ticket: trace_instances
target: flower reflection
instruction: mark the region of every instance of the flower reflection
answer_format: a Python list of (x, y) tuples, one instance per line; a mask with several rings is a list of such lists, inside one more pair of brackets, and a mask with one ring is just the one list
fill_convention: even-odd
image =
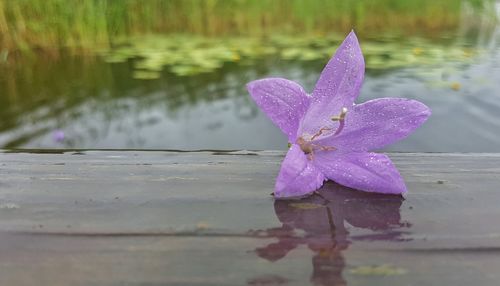
[[(313, 270), (311, 277), (311, 282), (316, 285), (346, 285), (342, 273), (346, 263), (342, 253), (355, 240), (380, 240), (401, 241), (405, 240), (404, 235), (411, 224), (401, 220), (400, 209), (404, 199), (399, 195), (385, 195), (356, 191), (334, 183), (328, 183), (321, 190), (312, 196), (302, 200), (277, 200), (274, 204), (275, 212), (282, 225), (281, 227), (264, 230), (266, 236), (275, 238), (279, 241), (260, 248), (254, 249), (258, 256), (273, 262), (282, 259), (292, 250), (301, 245), (306, 245), (314, 254), (312, 258)], [(370, 232), (351, 236), (345, 223), (355, 228), (369, 231)]]

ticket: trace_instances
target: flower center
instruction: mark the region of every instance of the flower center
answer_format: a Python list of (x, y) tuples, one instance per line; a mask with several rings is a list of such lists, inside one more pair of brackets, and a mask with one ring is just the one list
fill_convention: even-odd
[(309, 154), (313, 152), (313, 146), (311, 142), (310, 141), (306, 141), (303, 137), (299, 137), (297, 140), (297, 144), (299, 145), (301, 149), (305, 154)]
[[(309, 159), (313, 160), (313, 153), (315, 150), (328, 151), (333, 151), (337, 149), (332, 146), (324, 146), (312, 143), (315, 139), (321, 136), (325, 132), (331, 131), (333, 129), (329, 127), (322, 127), (319, 131), (312, 136), (307, 140), (302, 136), (298, 138), (296, 143), (300, 146), (301, 150), (306, 154), (309, 155)], [(345, 117), (348, 111), (346, 107), (343, 107), (340, 114), (336, 116), (331, 117), (331, 121), (339, 121), (339, 124), (333, 135), (334, 136), (340, 133), (344, 127)]]

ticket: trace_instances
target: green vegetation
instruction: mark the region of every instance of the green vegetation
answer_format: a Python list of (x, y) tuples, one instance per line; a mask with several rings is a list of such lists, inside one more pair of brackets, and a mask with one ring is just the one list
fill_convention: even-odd
[(71, 0), (0, 0), (0, 56), (5, 57), (6, 53), (19, 51), (30, 52), (41, 50), (46, 52), (57, 53), (60, 48), (66, 48), (72, 51), (79, 52), (109, 47), (121, 39), (144, 34), (174, 34), (183, 33), (207, 36), (266, 36), (276, 34), (324, 35), (334, 32), (343, 34), (354, 27), (361, 36), (384, 32), (407, 34), (418, 34), (435, 35), (458, 27), (463, 3), (479, 8), (492, 0), (468, 0), (464, 2), (456, 0), (297, 0), (153, 0), (146, 1), (136, 0), (87, 0), (83, 1)]
[[(125, 62), (131, 60), (135, 66), (134, 78), (141, 79), (155, 79), (161, 77), (161, 71), (166, 67), (171, 73), (181, 76), (187, 76), (215, 71), (221, 68), (225, 63), (236, 62), (243, 64), (252, 64), (254, 59), (260, 59), (269, 56), (283, 60), (298, 61), (328, 61), (343, 38), (343, 35), (294, 37), (290, 36), (273, 36), (265, 39), (244, 37), (214, 38), (191, 36), (174, 36), (151, 35), (143, 37), (137, 37), (121, 42), (114, 48), (103, 52), (106, 61), (113, 63)], [(466, 45), (455, 42), (451, 45), (436, 43), (419, 38), (413, 38), (395, 41), (389, 38), (382, 38), (375, 41), (363, 41), (362, 46), (367, 68), (380, 70), (423, 65), (434, 65), (449, 62), (466, 62), (471, 60), (479, 51)]]
[[(129, 0), (114, 1), (110, 0), (0, 0), (0, 62), (13, 62), (16, 66), (39, 60), (41, 56), (56, 59), (64, 53), (104, 56), (106, 62), (115, 63), (130, 61), (134, 66), (133, 77), (137, 79), (157, 79), (164, 69), (178, 76), (189, 76), (218, 70), (226, 63), (253, 64), (255, 59), (262, 59), (269, 56), (283, 60), (298, 61), (325, 61), (333, 54), (335, 49), (349, 30), (354, 28), (361, 39), (368, 69), (387, 69), (427, 64), (438, 64), (448, 61), (467, 61), (479, 51), (456, 42), (449, 45), (443, 44), (442, 38), (453, 33), (463, 20), (465, 6), (478, 10), (493, 4), (492, 0), (303, 0)], [(467, 19), (469, 24), (475, 20)]]

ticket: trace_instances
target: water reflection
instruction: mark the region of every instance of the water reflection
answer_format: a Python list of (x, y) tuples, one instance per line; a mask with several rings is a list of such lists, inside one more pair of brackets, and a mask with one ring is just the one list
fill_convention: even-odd
[[(376, 240), (403, 241), (408, 230), (411, 226), (410, 222), (401, 221), (400, 208), (404, 199), (398, 195), (384, 195), (361, 192), (352, 190), (334, 183), (327, 183), (319, 193), (299, 201), (276, 200), (274, 206), (276, 215), (281, 223), (281, 227), (264, 230), (267, 236), (277, 238), (277, 242), (255, 249), (256, 254), (260, 257), (269, 261), (277, 261), (286, 257), (289, 252), (301, 245), (306, 245), (313, 254), (312, 259), (313, 270), (310, 280), (314, 285), (346, 285), (343, 273), (346, 263), (343, 253), (354, 240)], [(368, 233), (359, 234), (360, 230), (369, 231)], [(345, 224), (352, 226), (350, 230)]]

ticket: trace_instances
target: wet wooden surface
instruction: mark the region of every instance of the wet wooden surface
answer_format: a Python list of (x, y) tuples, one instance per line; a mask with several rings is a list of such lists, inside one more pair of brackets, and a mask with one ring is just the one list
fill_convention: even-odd
[(500, 285), (500, 154), (389, 154), (407, 181), (409, 192), (405, 197), (366, 194), (329, 183), (316, 195), (302, 201), (274, 201), (270, 194), (283, 156), (282, 152), (241, 152), (70, 151), (58, 153), (0, 152), (0, 285), (388, 285)]

